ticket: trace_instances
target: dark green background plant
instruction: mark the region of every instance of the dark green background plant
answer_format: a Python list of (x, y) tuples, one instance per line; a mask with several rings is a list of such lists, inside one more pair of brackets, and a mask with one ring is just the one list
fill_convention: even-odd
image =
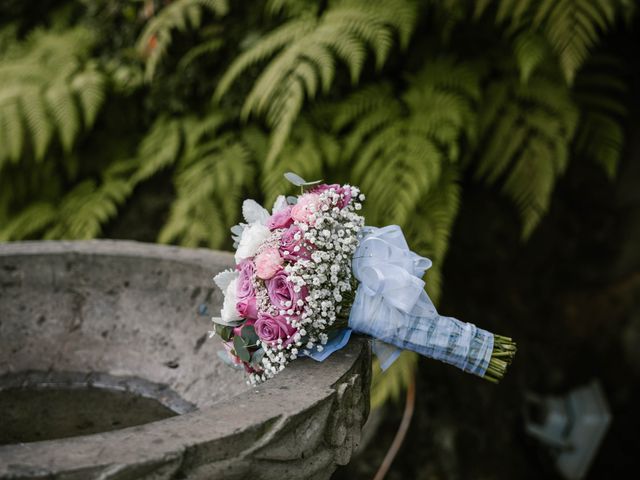
[[(607, 34), (630, 23), (635, 11), (633, 0), (360, 0), (326, 1), (296, 0), (240, 1), (215, 0), (129, 1), (50, 0), (38, 3), (37, 14), (24, 3), (13, 0), (2, 4), (0, 11), (0, 146), (0, 241), (31, 239), (87, 239), (116, 233), (147, 196), (157, 204), (155, 216), (138, 215), (135, 222), (147, 224), (153, 240), (193, 247), (230, 248), (228, 228), (238, 220), (241, 198), (251, 197), (268, 203), (290, 187), (281, 175), (292, 170), (306, 178), (358, 184), (368, 196), (365, 214), (369, 224), (401, 224), (413, 249), (435, 260), (427, 279), (430, 295), (439, 298), (440, 272), (460, 200), (459, 177), (469, 174), (488, 185), (496, 185), (520, 212), (523, 239), (530, 235), (548, 208), (554, 185), (572, 158), (591, 158), (612, 178), (623, 147), (626, 85), (624, 67), (606, 43)], [(405, 354), (385, 376), (374, 377), (374, 404), (397, 394), (412, 374), (416, 357)]]

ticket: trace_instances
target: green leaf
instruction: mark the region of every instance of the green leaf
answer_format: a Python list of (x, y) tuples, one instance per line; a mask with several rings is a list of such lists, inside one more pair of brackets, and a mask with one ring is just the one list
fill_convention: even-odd
[(256, 345), (259, 339), (256, 333), (255, 329), (253, 325), (244, 325), (241, 331), (241, 336), (244, 341), (246, 345), (251, 346)]
[(219, 324), (214, 324), (215, 332), (220, 336), (223, 341), (230, 341), (232, 337), (233, 331), (233, 327), (221, 325)]
[(243, 339), (238, 336), (234, 336), (233, 340), (234, 348), (238, 357), (243, 361), (249, 362), (251, 357), (246, 345)]
[(252, 353), (251, 358), (251, 364), (256, 367), (260, 367), (261, 361), (265, 354), (265, 352), (263, 348), (261, 348)]

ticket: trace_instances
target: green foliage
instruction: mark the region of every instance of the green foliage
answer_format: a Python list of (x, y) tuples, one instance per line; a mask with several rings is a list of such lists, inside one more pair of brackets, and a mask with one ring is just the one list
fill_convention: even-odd
[(271, 59), (254, 84), (243, 104), (242, 114), (245, 119), (254, 114), (264, 118), (273, 131), (270, 148), (265, 162), (268, 167), (273, 166), (286, 141), (306, 99), (313, 100), (320, 89), (325, 93), (332, 87), (336, 73), (336, 60), (341, 61), (348, 68), (351, 82), (357, 83), (364, 67), (368, 47), (374, 53), (376, 69), (382, 68), (391, 50), (394, 34), (398, 35), (400, 46), (406, 47), (415, 23), (416, 13), (413, 4), (404, 0), (383, 1), (379, 0), (346, 0), (332, 5), (318, 17), (303, 12), (285, 23), (255, 42), (253, 46), (239, 55), (222, 77), (215, 92), (215, 98), (220, 100), (243, 73), (252, 67)]
[(409, 86), (400, 99), (386, 86), (372, 87), (347, 98), (343, 104), (336, 105), (333, 126), (334, 131), (344, 132), (345, 145), (343, 162), (353, 165), (352, 180), (368, 194), (367, 218), (369, 222), (383, 224), (392, 221), (404, 226), (408, 224), (420, 202), (440, 180), (442, 169), (459, 161), (460, 144), (475, 138), (475, 106), (480, 96), (479, 75), (466, 65), (459, 65), (449, 59), (440, 59), (426, 63), (422, 70), (409, 79)]
[[(43, 238), (91, 238), (109, 234), (112, 223), (148, 189), (170, 180), (166, 211), (155, 227), (158, 242), (229, 249), (228, 228), (239, 220), (241, 199), (249, 196), (270, 205), (278, 194), (295, 192), (281, 175), (292, 170), (307, 178), (357, 183), (367, 195), (366, 214), (369, 224), (401, 224), (413, 249), (434, 260), (426, 278), (428, 292), (436, 301), (440, 294), (442, 266), (462, 195), (459, 179), (471, 172), (483, 183), (497, 186), (520, 211), (525, 239), (547, 211), (554, 186), (574, 156), (591, 158), (613, 178), (624, 144), (625, 96), (628, 88), (623, 64), (602, 40), (624, 20), (631, 22), (635, 7), (633, 0), (328, 0), (266, 0), (262, 2), (215, 0), (177, 0), (162, 2), (78, 2), (63, 0), (29, 18), (24, 7), (6, 16), (14, 22), (0, 27), (0, 241)], [(417, 356), (405, 353), (385, 374), (374, 376), (373, 404), (398, 396), (415, 371)]]
[[(150, 81), (154, 76), (159, 64), (166, 55), (173, 40), (174, 31), (184, 32), (201, 27), (204, 10), (207, 10), (218, 16), (223, 16), (227, 14), (229, 8), (227, 0), (176, 0), (161, 10), (149, 20), (139, 38), (137, 48), (145, 58), (146, 67), (145, 78)], [(220, 47), (220, 39), (214, 39), (215, 42), (209, 41), (199, 46), (198, 50), (192, 51), (191, 56), (197, 56), (205, 52), (215, 50)]]
[[(526, 30), (529, 35), (538, 32), (544, 36), (558, 58), (560, 67), (567, 81), (572, 83), (577, 72), (588, 56), (590, 51), (598, 42), (603, 33), (612, 28), (619, 16), (628, 19), (633, 15), (636, 6), (634, 0), (503, 0), (493, 1), (481, 0), (476, 3), (476, 16), (480, 16), (487, 9), (493, 7), (496, 21), (500, 24), (506, 24), (511, 32)], [(527, 48), (539, 51), (542, 47), (537, 40), (528, 39), (522, 41), (537, 42), (537, 46), (532, 43)], [(532, 53), (536, 56), (540, 53)]]
[(25, 41), (13, 43), (0, 54), (0, 168), (4, 162), (10, 161), (16, 163), (26, 156), (30, 156), (39, 161), (43, 160), (52, 145), (52, 141), (56, 136), (66, 152), (70, 152), (80, 134), (91, 128), (103, 103), (106, 89), (104, 76), (88, 58), (95, 40), (87, 29), (79, 27), (58, 32), (42, 30), (33, 31)]
[(628, 87), (625, 78), (624, 66), (617, 59), (598, 56), (586, 65), (584, 73), (576, 79), (575, 90), (575, 97), (581, 111), (581, 119), (576, 137), (576, 147), (578, 153), (590, 158), (604, 169), (609, 178), (614, 179), (618, 164), (624, 144), (624, 130), (623, 121), (627, 115), (627, 109), (624, 99), (628, 91)]
[(168, 220), (160, 232), (158, 240), (163, 243), (177, 242), (185, 246), (195, 246), (205, 245), (218, 248), (228, 240), (229, 228), (237, 219), (242, 199), (241, 195), (243, 187), (252, 177), (251, 151), (245, 142), (235, 134), (219, 131), (224, 119), (219, 115), (212, 115), (201, 120), (189, 119), (183, 126), (183, 142), (175, 175), (176, 198), (171, 207)]
[(554, 79), (553, 75), (537, 74), (524, 85), (516, 76), (502, 78), (488, 86), (479, 122), (482, 139), (476, 174), (491, 184), (501, 180), (503, 192), (512, 199), (519, 209), (523, 220), (523, 235), (526, 239), (547, 209), (555, 180), (565, 171), (569, 158), (569, 149), (576, 126), (578, 111), (565, 84)]

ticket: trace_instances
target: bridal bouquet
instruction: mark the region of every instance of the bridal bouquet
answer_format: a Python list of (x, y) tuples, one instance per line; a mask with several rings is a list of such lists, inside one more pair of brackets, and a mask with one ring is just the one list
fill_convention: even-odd
[(381, 228), (367, 227), (360, 211), (365, 197), (356, 186), (307, 182), (295, 174), (287, 173), (287, 179), (302, 189), (297, 197), (278, 197), (270, 213), (253, 200), (244, 200), (242, 211), (246, 222), (232, 228), (236, 267), (216, 275), (214, 281), (225, 295), (220, 317), (213, 317), (214, 329), (211, 333), (221, 337), (226, 352), (221, 355), (226, 362), (248, 372), (251, 385), (270, 379), (298, 357), (307, 356), (319, 361), (346, 345), (353, 331), (373, 337), (373, 350), (385, 370), (404, 348), (453, 365), (494, 382), (502, 377), (516, 350), (510, 338), (496, 336), (471, 324), (439, 315), (424, 289), (423, 275), (432, 262), (410, 250), (400, 228), (394, 225)]

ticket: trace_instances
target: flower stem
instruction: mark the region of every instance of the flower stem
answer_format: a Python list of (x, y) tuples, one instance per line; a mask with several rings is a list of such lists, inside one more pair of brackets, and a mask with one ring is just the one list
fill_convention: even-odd
[(486, 372), (483, 378), (494, 383), (498, 383), (504, 376), (508, 367), (511, 363), (516, 353), (517, 349), (516, 343), (511, 338), (498, 335), (494, 335), (494, 345), (492, 355)]

